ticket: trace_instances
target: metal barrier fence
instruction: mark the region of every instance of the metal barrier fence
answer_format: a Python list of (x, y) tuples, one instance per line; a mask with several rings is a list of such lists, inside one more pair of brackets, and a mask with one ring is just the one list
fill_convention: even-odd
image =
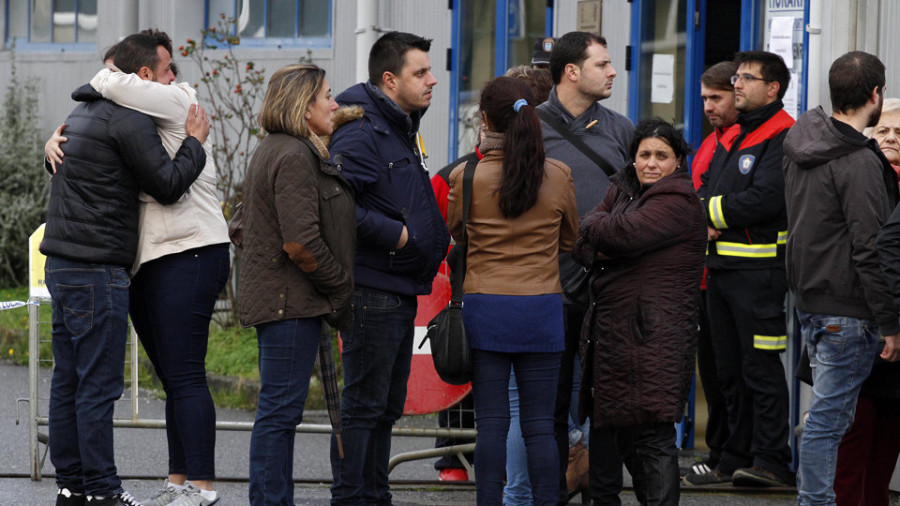
[[(49, 425), (49, 399), (40, 395), (41, 374), (49, 373), (53, 364), (50, 333), (52, 328), (50, 300), (44, 297), (31, 297), (28, 302), (29, 322), (29, 399), (19, 399), (28, 403), (28, 426), (31, 479), (37, 481), (42, 479), (42, 469), (48, 452), (49, 438), (47, 434), (40, 432), (40, 428)], [(140, 393), (138, 377), (138, 338), (130, 326), (125, 365), (126, 371), (126, 390), (117, 402), (117, 408), (126, 403), (129, 416), (113, 418), (114, 427), (165, 429), (165, 419), (143, 419), (139, 417), (138, 402)], [(475, 443), (471, 443), (402, 453), (394, 456), (389, 462), (389, 472), (403, 462), (453, 455), (457, 456), (466, 468), (471, 480), (475, 479), (474, 470), (464, 454), (474, 452)], [(412, 437), (475, 438), (477, 432), (473, 429), (449, 428), (421, 428), (394, 426), (392, 436)], [(297, 433), (322, 434), (332, 434), (331, 424), (312, 424), (302, 423), (296, 427)], [(216, 429), (223, 431), (251, 431), (253, 422), (216, 421)]]

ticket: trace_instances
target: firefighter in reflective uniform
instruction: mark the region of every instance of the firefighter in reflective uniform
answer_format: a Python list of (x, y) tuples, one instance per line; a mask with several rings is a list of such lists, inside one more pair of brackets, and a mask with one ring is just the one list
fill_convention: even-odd
[(782, 141), (794, 121), (783, 109), (782, 99), (791, 76), (780, 56), (765, 52), (744, 52), (737, 55), (738, 70), (733, 78), (738, 122), (721, 136), (699, 190), (707, 211), (709, 240), (707, 255), (707, 289), (709, 320), (721, 389), (727, 403), (730, 435), (723, 446), (721, 460), (715, 469), (703, 474), (689, 473), (684, 482), (690, 485), (710, 485), (731, 482), (740, 486), (780, 486), (792, 482), (789, 466), (791, 455), (788, 447), (789, 411), (788, 391), (780, 353), (786, 349), (786, 325), (784, 305), (786, 290), (784, 253), (787, 233), (782, 166)]

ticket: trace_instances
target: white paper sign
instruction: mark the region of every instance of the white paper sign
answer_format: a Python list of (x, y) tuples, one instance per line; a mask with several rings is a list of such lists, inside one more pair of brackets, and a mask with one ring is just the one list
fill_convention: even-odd
[(784, 110), (796, 120), (798, 116), (799, 107), (798, 94), (798, 84), (800, 77), (800, 73), (791, 73), (791, 78), (786, 92), (783, 98)]
[(651, 102), (653, 103), (668, 104), (673, 102), (674, 94), (674, 73), (675, 59), (674, 55), (668, 54), (654, 54), (652, 59)]
[(793, 40), (793, 33), (794, 17), (772, 17), (769, 44), (769, 51), (782, 57), (788, 69), (792, 69), (794, 65), (792, 44)]

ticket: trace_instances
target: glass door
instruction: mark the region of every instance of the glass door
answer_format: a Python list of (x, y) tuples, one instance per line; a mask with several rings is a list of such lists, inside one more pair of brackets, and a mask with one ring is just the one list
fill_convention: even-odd
[(632, 49), (636, 75), (630, 76), (629, 115), (635, 123), (643, 119), (658, 116), (683, 128), (686, 75), (686, 35), (687, 0), (644, 0), (634, 2), (632, 9), (632, 29), (637, 38)]
[(480, 124), (477, 112), (481, 89), (491, 78), (503, 74), (512, 66), (529, 64), (533, 53), (535, 39), (551, 35), (552, 3), (545, 0), (455, 0), (453, 7), (454, 35), (452, 40), (450, 126), (448, 162), (473, 150)]

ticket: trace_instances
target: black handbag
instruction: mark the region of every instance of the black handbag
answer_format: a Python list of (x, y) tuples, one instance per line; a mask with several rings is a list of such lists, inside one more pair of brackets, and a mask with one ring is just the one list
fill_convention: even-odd
[(437, 373), (444, 382), (454, 385), (463, 385), (471, 381), (472, 373), (472, 362), (470, 346), (462, 316), (463, 281), (465, 276), (467, 251), (466, 226), (471, 201), (473, 177), (477, 159), (467, 162), (464, 170), (463, 189), (462, 244), (456, 246), (448, 259), (451, 270), (452, 295), (449, 304), (429, 322), (426, 335), (419, 347), (423, 347), (425, 339), (430, 340), (432, 356)]

